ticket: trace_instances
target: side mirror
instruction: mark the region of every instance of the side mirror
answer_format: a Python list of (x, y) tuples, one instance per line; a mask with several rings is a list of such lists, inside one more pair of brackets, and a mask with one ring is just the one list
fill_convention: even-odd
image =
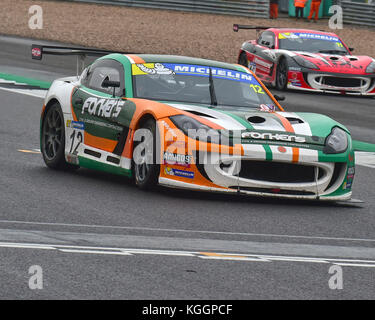
[(121, 86), (121, 85), (120, 81), (111, 81), (107, 79), (104, 79), (101, 86), (104, 88), (117, 88)]
[(278, 101), (284, 101), (285, 100), (285, 96), (274, 95), (275, 99)]
[(113, 88), (113, 92), (112, 96), (115, 97), (116, 89), (117, 87), (118, 89), (121, 85), (120, 81), (111, 81), (106, 78), (107, 79), (104, 79), (101, 85), (104, 88)]
[(350, 48), (349, 46), (349, 51), (352, 52), (356, 49), (354, 48)]

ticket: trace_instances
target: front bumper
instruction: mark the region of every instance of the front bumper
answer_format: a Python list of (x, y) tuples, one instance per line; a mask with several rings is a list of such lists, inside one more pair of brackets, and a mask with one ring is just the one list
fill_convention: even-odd
[[(214, 192), (237, 193), (265, 197), (276, 197), (281, 198), (340, 201), (350, 199), (352, 194), (351, 189), (354, 173), (348, 183), (348, 162), (319, 162), (309, 149), (300, 149), (300, 161), (296, 163), (275, 158), (271, 161), (265, 160), (262, 154), (262, 146), (251, 145), (242, 156), (236, 155), (227, 155), (212, 153), (205, 153), (204, 164), (198, 165), (194, 164), (188, 169), (179, 168), (172, 165), (162, 164), (161, 175), (159, 179), (159, 184), (169, 187), (205, 191)], [(192, 173), (188, 176), (172, 176), (167, 173), (171, 170), (180, 171), (182, 170)]]
[(346, 94), (354, 95), (375, 96), (375, 77), (362, 76), (358, 75), (348, 75), (329, 73), (313, 73), (293, 71), (288, 71), (288, 81), (287, 88), (290, 89), (327, 93)]

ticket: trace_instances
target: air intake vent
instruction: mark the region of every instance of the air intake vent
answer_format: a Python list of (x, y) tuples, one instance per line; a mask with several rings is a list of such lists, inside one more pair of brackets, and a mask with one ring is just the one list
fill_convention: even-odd
[(299, 124), (304, 123), (304, 121), (298, 118), (290, 117), (285, 118), (293, 125), (294, 124)]
[(193, 114), (198, 116), (211, 118), (216, 119), (216, 118), (212, 116), (198, 111), (192, 110), (183, 110), (185, 111)]
[(260, 124), (260, 123), (264, 123), (266, 120), (265, 118), (258, 116), (253, 116), (246, 119), (251, 123)]

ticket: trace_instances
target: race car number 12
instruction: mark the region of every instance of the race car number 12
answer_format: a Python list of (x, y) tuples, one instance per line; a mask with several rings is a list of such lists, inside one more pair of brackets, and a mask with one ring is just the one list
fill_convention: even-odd
[(72, 154), (77, 154), (77, 150), (79, 146), (83, 141), (83, 135), (81, 130), (73, 130), (72, 134), (70, 136), (71, 141), (71, 145), (69, 153)]

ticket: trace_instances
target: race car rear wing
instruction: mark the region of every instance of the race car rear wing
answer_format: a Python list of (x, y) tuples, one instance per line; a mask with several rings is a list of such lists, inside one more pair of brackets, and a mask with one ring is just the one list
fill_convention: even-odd
[[(31, 53), (32, 59), (37, 60), (42, 60), (44, 54), (51, 55), (70, 55), (77, 56), (77, 77), (83, 71), (84, 67), (84, 61), (87, 56), (102, 56), (113, 53), (115, 52), (113, 51), (98, 49), (81, 48), (73, 47), (56, 46), (42, 45), (32, 44), (31, 49)], [(129, 53), (123, 52), (116, 52), (118, 53), (127, 54)]]
[(265, 30), (273, 27), (258, 26), (246, 25), (233, 24), (233, 30), (234, 32), (238, 32), (240, 29), (253, 30), (257, 30), (257, 31), (261, 30)]

